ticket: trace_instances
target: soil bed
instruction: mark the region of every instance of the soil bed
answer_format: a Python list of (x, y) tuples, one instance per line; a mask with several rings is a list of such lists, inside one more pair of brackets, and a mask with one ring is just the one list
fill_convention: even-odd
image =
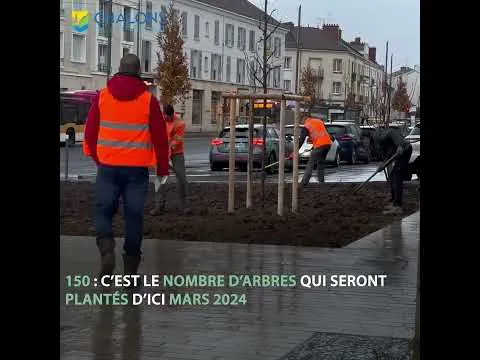
[[(291, 200), (291, 185), (287, 186), (285, 192), (285, 218), (276, 215), (277, 185), (266, 184), (266, 200), (264, 210), (261, 205), (261, 184), (253, 184), (253, 209), (245, 209), (246, 184), (236, 184), (236, 212), (231, 215), (227, 214), (228, 185), (224, 184), (196, 183), (190, 185), (191, 200), (190, 204), (191, 212), (185, 215), (178, 210), (177, 195), (174, 184), (167, 184), (167, 206), (165, 214), (156, 217), (149, 214), (153, 204), (153, 184), (149, 193), (145, 209), (144, 238), (177, 239), (192, 241), (206, 241), (293, 245), (327, 247), (342, 247), (389, 224), (393, 221), (411, 214), (419, 209), (419, 195), (416, 184), (407, 183), (404, 192), (404, 212), (402, 216), (383, 215), (382, 212), (390, 197), (388, 186), (385, 182), (368, 183), (359, 193), (352, 195), (353, 184), (311, 184), (299, 194), (299, 212), (295, 215), (289, 211)], [(94, 214), (95, 184), (83, 182), (74, 183), (62, 182), (60, 186), (60, 234), (65, 235), (95, 235)], [(115, 236), (123, 236), (122, 203), (114, 222)]]

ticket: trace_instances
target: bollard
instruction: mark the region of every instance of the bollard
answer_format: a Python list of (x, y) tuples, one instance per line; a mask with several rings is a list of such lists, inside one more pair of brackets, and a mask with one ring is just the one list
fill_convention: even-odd
[(69, 156), (69, 150), (70, 134), (67, 133), (66, 135), (65, 142), (65, 180), (68, 180), (68, 174)]

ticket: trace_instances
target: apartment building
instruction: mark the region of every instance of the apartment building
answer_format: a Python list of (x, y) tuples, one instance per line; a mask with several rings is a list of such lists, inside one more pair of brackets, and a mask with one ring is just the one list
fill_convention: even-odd
[(407, 66), (403, 66), (397, 71), (393, 72), (392, 85), (393, 89), (397, 89), (397, 82), (401, 80), (406, 83), (407, 92), (409, 96), (412, 106), (420, 107), (420, 66), (415, 66), (412, 68)]
[[(346, 102), (348, 107), (361, 107), (364, 113), (370, 116), (374, 116), (374, 102), (382, 97), (383, 69), (376, 61), (376, 48), (370, 47), (366, 43), (362, 43), (359, 38), (349, 43), (342, 39), (342, 31), (338, 25), (326, 24), (321, 28), (317, 27), (303, 27), (299, 29), (292, 23), (285, 23), (291, 29), (287, 36), (283, 71), (284, 75), (284, 91), (289, 92), (302, 91), (301, 76), (303, 70), (309, 65), (316, 75), (315, 90), (316, 103), (327, 104), (332, 106), (345, 107)], [(296, 76), (297, 33), (299, 35), (299, 56), (298, 87)]]
[[(178, 110), (183, 113), (188, 131), (216, 131), (219, 120), (220, 98), (221, 92), (234, 91), (244, 92), (257, 90), (260, 84), (255, 79), (251, 70), (259, 70), (254, 59), (263, 53), (262, 36), (258, 19), (263, 18), (263, 12), (247, 0), (175, 0), (175, 6), (179, 11), (182, 23), (182, 36), (184, 40), (184, 50), (188, 60), (192, 89), (186, 102), (177, 106)], [(60, 17), (61, 89), (70, 90), (85, 88), (90, 89), (98, 89), (105, 86), (108, 69), (107, 61), (108, 43), (108, 24), (101, 26), (101, 14), (106, 5), (105, 1), (73, 0), (59, 3), (64, 15)], [(142, 77), (150, 86), (152, 93), (160, 96), (160, 91), (154, 83), (153, 74), (156, 70), (159, 49), (155, 35), (164, 30), (166, 13), (169, 1), (165, 0), (141, 1), (125, 1), (119, 0), (113, 3), (112, 46), (111, 74), (115, 73), (121, 57), (128, 52), (135, 53), (140, 57), (142, 65)], [(279, 25), (267, 44), (267, 49), (273, 53), (269, 66), (273, 68), (268, 79), (268, 86), (271, 92), (281, 92), (283, 81), (283, 59), (285, 55), (285, 39), (289, 29), (272, 20), (268, 31)], [(78, 32), (71, 25), (71, 10), (87, 10), (91, 15), (90, 24), (86, 31)]]

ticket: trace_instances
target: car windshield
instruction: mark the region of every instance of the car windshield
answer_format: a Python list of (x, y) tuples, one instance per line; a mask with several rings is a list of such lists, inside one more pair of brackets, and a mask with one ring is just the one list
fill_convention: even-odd
[[(235, 137), (238, 138), (248, 138), (248, 128), (236, 128), (235, 131)], [(227, 129), (223, 129), (219, 136), (219, 138), (229, 138), (230, 136), (230, 128), (225, 128)], [(254, 128), (254, 137), (260, 137), (260, 130)]]
[(330, 135), (336, 136), (343, 135), (346, 133), (346, 129), (344, 126), (338, 125), (326, 125), (327, 131)]
[(420, 136), (420, 126), (418, 125), (414, 127), (411, 132), (410, 135), (416, 135)]

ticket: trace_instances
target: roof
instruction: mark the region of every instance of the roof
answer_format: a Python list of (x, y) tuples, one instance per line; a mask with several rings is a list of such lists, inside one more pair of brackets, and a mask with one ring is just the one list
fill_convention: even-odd
[[(232, 12), (255, 20), (264, 19), (264, 11), (259, 8), (252, 3), (247, 0), (195, 0), (201, 3)], [(280, 28), (289, 29), (272, 17), (270, 23), (275, 26), (279, 25)]]
[[(303, 49), (348, 52), (352, 53), (363, 58), (367, 61), (373, 61), (370, 59), (366, 59), (360, 51), (363, 49), (364, 44), (360, 44), (359, 49), (342, 39), (338, 40), (331, 33), (315, 27), (300, 27), (300, 47)], [(298, 26), (290, 27), (290, 31), (286, 36), (285, 48), (296, 48)], [(378, 65), (375, 61), (374, 63)]]
[[(300, 38), (301, 48), (305, 49), (316, 50), (346, 51), (347, 51), (346, 47), (330, 33), (328, 33), (318, 28), (312, 27), (300, 27)], [(296, 48), (296, 39), (298, 27), (294, 26), (288, 34), (287, 33), (285, 47), (288, 48)]]
[(398, 70), (392, 73), (393, 78), (394, 77), (404, 74), (412, 72), (417, 70), (407, 67), (401, 67), (400, 70)]

